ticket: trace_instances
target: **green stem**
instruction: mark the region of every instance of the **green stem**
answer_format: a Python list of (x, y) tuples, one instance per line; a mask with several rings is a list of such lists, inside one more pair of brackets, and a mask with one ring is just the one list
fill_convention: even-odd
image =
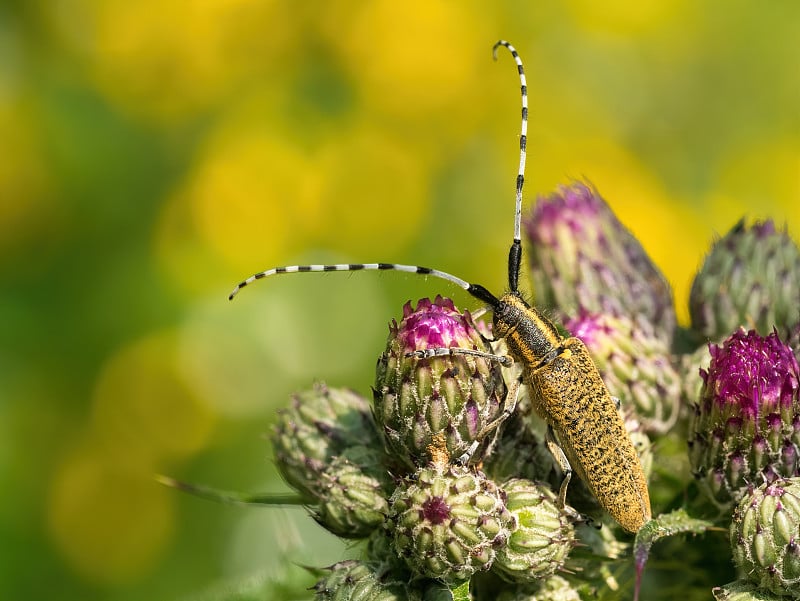
[(228, 504), (260, 505), (265, 506), (278, 506), (285, 505), (296, 506), (307, 505), (308, 501), (299, 495), (291, 494), (247, 493), (221, 490), (206, 486), (182, 482), (168, 476), (156, 475), (155, 480), (164, 485), (199, 497), (218, 502)]

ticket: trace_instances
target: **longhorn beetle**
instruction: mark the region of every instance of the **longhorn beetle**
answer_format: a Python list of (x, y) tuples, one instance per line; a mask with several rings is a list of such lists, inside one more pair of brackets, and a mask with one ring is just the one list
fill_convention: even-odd
[[(508, 257), (508, 291), (498, 298), (484, 287), (439, 270), (418, 266), (384, 263), (284, 266), (257, 273), (238, 284), (230, 294), (230, 300), (242, 288), (261, 278), (283, 273), (374, 270), (393, 270), (433, 276), (451, 282), (486, 304), (493, 313), (493, 335), (506, 340), (510, 356), (522, 365), (522, 376), (529, 389), (535, 411), (547, 423), (546, 444), (565, 474), (559, 493), (559, 503), (564, 506), (567, 487), (574, 468), (601, 504), (622, 527), (635, 533), (652, 517), (646, 480), (638, 456), (628, 435), (615, 403), (582, 341), (575, 337), (563, 338), (550, 320), (524, 300), (517, 289), (522, 255), (521, 238), (521, 210), (527, 139), (527, 86), (522, 62), (516, 50), (508, 41), (500, 40), (492, 47), (495, 60), (499, 46), (507, 48), (516, 62), (521, 86), (522, 110), (519, 169), (516, 181), (516, 202), (513, 240)], [(448, 353), (485, 354), (469, 349), (431, 349), (415, 353), (421, 357)], [(497, 360), (508, 359), (486, 353), (487, 357)], [(513, 411), (513, 401), (504, 412)]]

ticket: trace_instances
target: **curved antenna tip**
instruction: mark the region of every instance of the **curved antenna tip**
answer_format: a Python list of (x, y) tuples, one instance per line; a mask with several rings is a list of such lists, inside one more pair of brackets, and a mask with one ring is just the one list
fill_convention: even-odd
[(504, 42), (504, 40), (499, 40), (493, 45), (492, 52), (493, 60), (496, 61), (498, 60), (498, 49)]

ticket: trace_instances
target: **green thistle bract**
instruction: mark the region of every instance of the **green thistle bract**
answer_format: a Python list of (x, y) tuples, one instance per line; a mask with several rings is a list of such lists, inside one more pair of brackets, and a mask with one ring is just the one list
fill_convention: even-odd
[(365, 537), (383, 523), (388, 512), (388, 497), (392, 489), (391, 479), (383, 464), (383, 453), (379, 447), (368, 447), (361, 445), (345, 449), (342, 454), (332, 459), (326, 471), (320, 476), (320, 486), (322, 490), (317, 508), (313, 514), (316, 520), (327, 529), (336, 535), (347, 538), (358, 538)]
[(585, 311), (592, 313), (626, 316), (635, 321), (642, 320), (655, 325), (657, 335), (669, 343), (673, 337), (676, 321), (671, 290), (666, 280), (636, 239), (617, 218), (596, 190), (582, 183), (574, 183), (545, 198), (540, 197), (532, 210), (524, 219), (527, 235), (532, 280), (538, 305), (557, 309), (563, 317)]
[(703, 488), (715, 502), (724, 507), (738, 501), (747, 490), (749, 483), (768, 482), (779, 476), (790, 477), (800, 475), (800, 367), (790, 348), (784, 344), (776, 332), (764, 338), (754, 331), (738, 330), (720, 346), (709, 345), (711, 358), (708, 370), (701, 373), (704, 382), (700, 398), (696, 405), (689, 436), (690, 464)]
[(353, 445), (362, 445), (380, 448), (381, 443), (367, 399), (350, 390), (331, 388), (319, 382), (310, 390), (293, 395), (289, 407), (280, 411), (271, 438), (278, 469), (286, 482), (303, 494), (310, 501), (315, 501), (325, 490), (320, 476), (329, 470), (331, 460)]
[(760, 587), (778, 595), (787, 595), (800, 600), (800, 478), (789, 478), (767, 483), (749, 491), (735, 509), (730, 529), (730, 539), (734, 561), (747, 578)]
[(716, 601), (780, 601), (783, 597), (779, 597), (758, 587), (750, 582), (738, 580), (723, 586), (713, 588), (712, 593)]
[(477, 331), (468, 313), (461, 314), (450, 300), (438, 296), (433, 302), (427, 299), (420, 300), (414, 310), (408, 302), (404, 307), (401, 323), (392, 322), (386, 350), (378, 361), (374, 399), (374, 412), (377, 423), (383, 430), (388, 448), (411, 469), (425, 464), (432, 459), (429, 449), (439, 435), (444, 435), (445, 450), (452, 457), (458, 457), (467, 451), (484, 427), (499, 416), (505, 389), (501, 369), (498, 363), (483, 358), (463, 355), (442, 356), (422, 359), (406, 354), (421, 350), (456, 347), (491, 352), (490, 348)]
[(506, 507), (515, 518), (516, 526), (507, 543), (498, 549), (496, 558), (492, 570), (507, 581), (524, 583), (547, 577), (562, 568), (569, 553), (575, 544), (575, 532), (572, 520), (567, 512), (557, 506), (557, 496), (548, 486), (522, 479), (514, 479), (504, 484), (502, 488), (506, 495)]
[(502, 491), (481, 473), (467, 467), (454, 465), (438, 465), (420, 469), (396, 490), (390, 501), (390, 518), (388, 524), (398, 555), (404, 558), (413, 573), (448, 583), (457, 583), (468, 579), (476, 572), (490, 569), (497, 551), (507, 542), (514, 524), (514, 519), (505, 507)]
[(422, 597), (418, 592), (411, 589), (404, 578), (399, 578), (379, 564), (349, 560), (340, 562), (329, 567), (329, 575), (318, 581), (314, 587), (316, 601), (422, 601)]
[(690, 296), (690, 310), (692, 329), (705, 340), (717, 340), (742, 326), (766, 335), (776, 327), (785, 339), (792, 327), (800, 321), (800, 250), (785, 230), (776, 231), (773, 221), (757, 222), (748, 226), (742, 219), (720, 240), (714, 244), (694, 280)]

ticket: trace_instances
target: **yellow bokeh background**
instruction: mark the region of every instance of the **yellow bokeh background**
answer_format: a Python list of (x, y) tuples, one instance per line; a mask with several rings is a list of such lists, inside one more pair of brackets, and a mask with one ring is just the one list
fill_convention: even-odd
[(223, 488), (285, 492), (263, 435), (289, 394), (319, 379), (368, 393), (389, 320), (399, 315), (404, 301), (441, 293), (472, 309), (476, 302), (444, 284), (397, 273), (284, 277), (260, 283), (229, 304), (226, 295), (244, 276), (275, 265), (332, 262), (401, 262), (437, 267), (499, 291), (504, 285), (517, 161), (520, 100), (514, 64), (505, 52), (493, 63), (490, 48), (499, 37), (513, 41), (525, 61), (531, 98), (525, 204), (574, 179), (591, 181), (658, 264), (673, 286), (679, 318), (686, 325), (688, 289), (710, 243), (743, 217), (775, 219), (797, 239), (800, 226), (800, 10), (792, 3), (730, 3), (719, 0), (598, 3), (582, 0), (531, 3), (436, 0), (430, 2), (243, 0), (164, 1), (41, 0), (0, 7), (0, 257), (4, 289), (0, 299), (0, 502), (0, 599), (192, 599), (225, 582), (255, 577), (280, 580), (288, 565), (326, 565), (349, 556), (347, 549), (297, 510), (218, 506), (162, 487), (152, 477), (159, 473)]

